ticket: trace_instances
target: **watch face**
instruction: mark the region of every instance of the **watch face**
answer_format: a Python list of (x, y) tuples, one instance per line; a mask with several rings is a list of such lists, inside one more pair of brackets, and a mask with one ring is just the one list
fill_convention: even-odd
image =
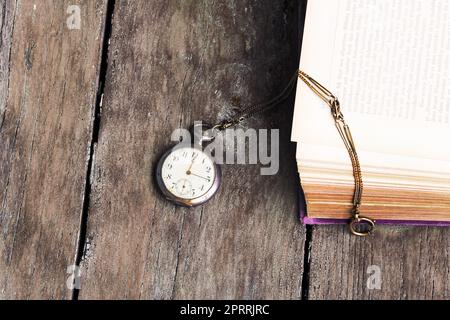
[(198, 149), (190, 147), (179, 147), (171, 150), (163, 156), (158, 166), (157, 175), (160, 186), (163, 192), (169, 199), (181, 204), (189, 206), (193, 206), (201, 204), (210, 199), (218, 189), (220, 181), (220, 169), (207, 154)]

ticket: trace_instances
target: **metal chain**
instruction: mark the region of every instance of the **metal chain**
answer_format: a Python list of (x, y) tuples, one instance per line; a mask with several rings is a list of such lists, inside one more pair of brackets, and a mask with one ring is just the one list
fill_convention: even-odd
[[(343, 113), (341, 111), (339, 100), (327, 89), (311, 77), (299, 69), (298, 74), (299, 78), (315, 93), (330, 106), (331, 112), (333, 116), (336, 126), (348, 152), (352, 163), (355, 186), (353, 200), (352, 219), (349, 226), (352, 233), (359, 236), (367, 236), (374, 231), (375, 224), (375, 220), (361, 216), (360, 211), (364, 186), (363, 184), (361, 168), (354, 141), (349, 127), (345, 122)], [(363, 231), (359, 230), (362, 225), (366, 225), (367, 230)]]
[[(363, 183), (361, 168), (354, 141), (349, 127), (345, 122), (343, 113), (341, 112), (339, 100), (326, 88), (303, 71), (297, 70), (286, 86), (277, 96), (265, 103), (248, 106), (239, 112), (233, 117), (219, 123), (212, 127), (213, 132), (221, 131), (234, 126), (240, 123), (258, 113), (261, 113), (278, 105), (288, 98), (295, 87), (297, 78), (299, 78), (316, 94), (329, 105), (337, 128), (348, 152), (352, 163), (355, 186), (353, 200), (352, 219), (349, 224), (351, 232), (355, 235), (362, 236), (367, 236), (374, 231), (375, 224), (375, 220), (360, 215), (360, 211), (364, 186)], [(365, 225), (367, 230), (363, 231), (359, 229)]]
[(290, 95), (292, 91), (295, 87), (297, 78), (297, 73), (295, 73), (288, 83), (280, 93), (276, 96), (270, 100), (265, 103), (253, 105), (248, 106), (239, 112), (231, 118), (223, 121), (213, 126), (213, 130), (224, 130), (234, 126), (253, 116), (258, 113), (261, 113), (270, 109), (278, 105), (287, 99)]

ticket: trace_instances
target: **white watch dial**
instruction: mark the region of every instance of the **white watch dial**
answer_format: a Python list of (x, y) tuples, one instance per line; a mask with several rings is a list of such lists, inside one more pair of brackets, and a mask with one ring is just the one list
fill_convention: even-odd
[(162, 166), (161, 173), (162, 180), (168, 191), (178, 198), (186, 199), (190, 200), (198, 198), (204, 195), (210, 190), (214, 183), (216, 173), (214, 164), (210, 157), (200, 150), (189, 147), (183, 147), (181, 148), (175, 148), (166, 158)]

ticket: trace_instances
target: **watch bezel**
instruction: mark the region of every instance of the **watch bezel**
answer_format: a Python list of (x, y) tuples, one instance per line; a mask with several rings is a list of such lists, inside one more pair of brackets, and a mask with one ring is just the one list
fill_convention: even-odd
[[(156, 171), (156, 178), (158, 186), (163, 195), (170, 201), (176, 204), (187, 207), (194, 207), (199, 206), (205, 203), (211, 199), (216, 194), (220, 187), (222, 174), (220, 165), (216, 164), (212, 158), (210, 157), (200, 149), (198, 149), (193, 146), (175, 146), (166, 151), (160, 159), (157, 166)], [(204, 154), (210, 158), (214, 165), (215, 173), (214, 180), (212, 185), (208, 191), (203, 195), (197, 198), (192, 199), (188, 199), (182, 198), (176, 196), (168, 190), (163, 180), (162, 175), (162, 168), (164, 163), (167, 158), (176, 148), (189, 148), (196, 149)]]

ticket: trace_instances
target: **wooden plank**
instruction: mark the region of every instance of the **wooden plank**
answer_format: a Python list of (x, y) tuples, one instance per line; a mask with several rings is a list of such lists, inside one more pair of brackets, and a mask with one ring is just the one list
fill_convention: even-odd
[(99, 298), (300, 298), (305, 230), (298, 223), (297, 188), (295, 149), (289, 140), (293, 101), (286, 104), (281, 110), (250, 121), (248, 126), (281, 128), (281, 170), (277, 176), (260, 176), (258, 166), (225, 166), (223, 183), (220, 193), (202, 208), (188, 209), (177, 207), (164, 200), (157, 190), (153, 178), (156, 161), (168, 147), (170, 134), (178, 127), (187, 128), (196, 120), (217, 121), (232, 111), (231, 100), (240, 100), (244, 103), (260, 102), (273, 96), (283, 88), (298, 65), (298, 48), (297, 1), (240, 1), (236, 2), (142, 0), (116, 3), (109, 56), (109, 65), (98, 144), (96, 148), (85, 255), (82, 264), (83, 278), (80, 299)]
[[(450, 299), (450, 232), (449, 228), (391, 227), (384, 227), (380, 226), (372, 237), (362, 239), (349, 234), (347, 227), (323, 226), (314, 228), (311, 246), (311, 257), (309, 299)], [(378, 270), (381, 281), (381, 287), (376, 286)]]
[(12, 39), (12, 34), (14, 17), (14, 13), (16, 4), (8, 1), (4, 1), (0, 7), (0, 27), (1, 25), (0, 34), (0, 128), (2, 127), (6, 109), (6, 104), (8, 92), (10, 67), (9, 65), (11, 49)]
[(0, 250), (0, 299), (33, 299), (70, 298), (72, 293), (66, 286), (67, 268), (74, 263), (83, 200), (87, 162), (91, 137), (93, 112), (96, 98), (98, 70), (102, 40), (105, 0), (91, 1), (77, 1), (81, 15), (81, 29), (69, 29), (66, 21), (70, 16), (67, 10), (72, 1), (1, 1), (0, 88), (0, 228), (1, 233)]

